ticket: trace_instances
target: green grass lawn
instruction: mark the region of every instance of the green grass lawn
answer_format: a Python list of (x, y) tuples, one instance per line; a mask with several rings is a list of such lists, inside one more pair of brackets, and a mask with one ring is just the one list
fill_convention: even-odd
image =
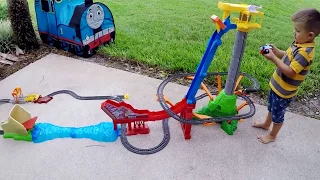
[[(116, 43), (111, 46), (102, 48), (101, 52), (109, 55), (125, 57), (137, 61), (151, 65), (159, 66), (164, 69), (172, 71), (179, 71), (194, 72), (204, 53), (207, 41), (216, 28), (209, 17), (214, 14), (222, 18), (222, 12), (217, 6), (218, 0), (181, 0), (177, 1), (167, 0), (99, 0), (108, 6), (112, 12), (115, 20), (116, 30)], [(310, 7), (314, 7), (320, 10), (320, 4), (313, 0), (288, 0), (284, 1), (278, 0), (244, 0), (240, 1), (231, 0), (222, 2), (239, 3), (252, 3), (263, 6), (262, 11), (265, 15), (263, 19), (262, 28), (250, 31), (247, 38), (246, 47), (241, 66), (241, 71), (249, 74), (258, 79), (263, 93), (269, 90), (268, 82), (275, 68), (273, 64), (269, 62), (259, 54), (259, 47), (267, 43), (273, 43), (278, 47), (284, 50), (288, 47), (293, 40), (293, 28), (290, 18), (293, 13), (301, 8)], [(229, 62), (231, 58), (234, 40), (235, 40), (235, 29), (223, 37), (223, 44), (219, 48), (211, 65), (208, 71), (228, 71)], [(320, 71), (320, 38), (317, 38), (316, 45), (317, 45), (316, 56), (311, 72), (301, 88), (300, 95), (319, 91), (320, 83), (319, 79)], [(36, 26), (33, 0), (28, 0), (33, 19)]]
[[(182, 0), (178, 1), (166, 0), (151, 0), (147, 1), (137, 0), (128, 1), (120, 0), (101, 0), (108, 5), (114, 15), (117, 35), (116, 44), (111, 47), (103, 48), (104, 53), (116, 56), (122, 56), (153, 65), (157, 65), (168, 70), (194, 72), (204, 53), (207, 41), (214, 31), (215, 27), (211, 21), (210, 16), (214, 14), (222, 18), (222, 12), (217, 6), (218, 1), (206, 0)], [(280, 48), (285, 50), (293, 40), (293, 27), (290, 18), (293, 13), (300, 8), (307, 7), (316, 7), (320, 10), (320, 4), (310, 0), (289, 0), (285, 1), (275, 0), (268, 1), (246, 0), (241, 1), (229, 0), (230, 3), (253, 3), (263, 6), (262, 11), (265, 15), (263, 19), (262, 28), (249, 32), (246, 44), (247, 44), (241, 66), (241, 71), (246, 72), (257, 78), (261, 86), (262, 92), (267, 92), (269, 88), (268, 82), (275, 68), (273, 64), (269, 62), (259, 54), (259, 47), (267, 43), (273, 43)], [(211, 71), (228, 71), (229, 64), (232, 54), (233, 46), (235, 38), (235, 31), (230, 31), (223, 39), (223, 44), (219, 48), (209, 69)], [(303, 85), (302, 92), (312, 92), (319, 90), (320, 60), (319, 62), (320, 46), (320, 42), (318, 37), (317, 42), (318, 47), (317, 51), (316, 61), (313, 65), (311, 74), (309, 74), (308, 79)]]

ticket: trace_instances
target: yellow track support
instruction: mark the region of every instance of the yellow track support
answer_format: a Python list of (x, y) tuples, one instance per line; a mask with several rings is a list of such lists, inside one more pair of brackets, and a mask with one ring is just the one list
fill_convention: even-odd
[[(218, 8), (224, 11), (223, 14), (223, 20), (230, 16), (232, 12), (235, 12), (240, 13), (239, 18), (232, 18), (232, 19), (237, 25), (237, 29), (242, 32), (248, 32), (253, 29), (260, 28), (261, 28), (262, 19), (264, 14), (261, 12), (256, 10), (263, 7), (260, 6), (259, 8), (259, 6), (243, 4), (221, 3), (223, 2), (220, 2), (222, 1), (218, 2)], [(259, 22), (257, 22), (257, 16), (261, 17)]]

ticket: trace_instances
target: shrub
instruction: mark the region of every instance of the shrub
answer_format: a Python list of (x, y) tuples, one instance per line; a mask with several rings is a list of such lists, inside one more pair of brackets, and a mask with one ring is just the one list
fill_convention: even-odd
[(35, 31), (34, 31), (30, 13), (29, 10), (29, 6), (27, 0), (12, 0), (8, 1), (8, 16), (10, 20), (12, 27), (13, 34), (14, 40), (19, 46), (20, 49), (26, 50), (37, 49), (39, 48), (39, 44), (36, 37)]
[(7, 6), (5, 5), (0, 5), (0, 52), (5, 53), (7, 53), (11, 51), (14, 47), (13, 34), (10, 21), (9, 22), (8, 15)]
[(7, 10), (7, 6), (5, 5), (0, 5), (0, 20), (6, 20), (8, 17)]
[(9, 20), (4, 20), (0, 19), (0, 52), (5, 53), (10, 52), (15, 47), (14, 44), (13, 37), (13, 33), (11, 28), (11, 24)]

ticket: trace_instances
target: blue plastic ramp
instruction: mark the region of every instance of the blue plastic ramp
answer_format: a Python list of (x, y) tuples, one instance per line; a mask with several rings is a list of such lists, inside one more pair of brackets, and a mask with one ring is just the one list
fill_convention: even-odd
[(194, 78), (186, 96), (188, 104), (192, 104), (196, 103), (195, 95), (196, 95), (201, 83), (206, 76), (207, 75), (207, 71), (213, 59), (217, 49), (222, 43), (221, 39), (223, 35), (232, 29), (236, 29), (237, 28), (236, 24), (231, 24), (230, 21), (230, 17), (228, 17), (224, 22), (224, 23), (226, 27), (225, 29), (220, 29), (220, 31), (215, 31), (211, 37), (207, 46), (206, 50), (202, 59), (198, 67), (197, 68), (196, 74)]

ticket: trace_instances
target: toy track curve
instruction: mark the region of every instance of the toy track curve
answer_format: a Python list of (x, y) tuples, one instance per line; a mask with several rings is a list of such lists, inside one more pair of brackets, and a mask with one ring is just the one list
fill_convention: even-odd
[[(81, 100), (102, 100), (111, 99), (115, 100), (120, 101), (124, 98), (122, 95), (110, 96), (80, 96), (74, 92), (69, 90), (60, 90), (53, 92), (43, 97), (51, 97), (60, 94), (68, 94), (76, 99)], [(0, 104), (5, 103), (9, 103), (12, 101), (9, 99), (0, 99)]]
[(9, 103), (10, 101), (10, 99), (0, 99), (0, 104), (5, 103)]
[(47, 95), (46, 97), (50, 97), (60, 94), (68, 94), (75, 98), (75, 99), (82, 100), (99, 100), (112, 99), (116, 99), (121, 100), (120, 96), (80, 96), (73, 92), (74, 91), (66, 90), (59, 90)]
[[(152, 148), (146, 149), (141, 149), (134, 146), (129, 143), (126, 136), (126, 124), (122, 124), (121, 127), (121, 141), (124, 147), (128, 150), (134, 153), (142, 155), (148, 155), (156, 153), (164, 149), (168, 144), (170, 140), (170, 133), (168, 123), (168, 119), (162, 120), (164, 136), (162, 141), (156, 146)], [(209, 95), (205, 93), (196, 97), (196, 100), (199, 100), (208, 96)], [(217, 94), (217, 91), (212, 91), (209, 93), (213, 94)], [(243, 98), (247, 96), (241, 96)], [(200, 123), (203, 124), (203, 123), (204, 122)], [(250, 100), (249, 97), (248, 99)], [(192, 121), (194, 121), (193, 119)]]
[[(251, 99), (246, 96), (242, 95), (236, 95), (240, 97), (241, 97), (246, 101), (247, 101), (249, 108), (250, 106), (250, 110), (248, 113), (239, 115), (225, 117), (207, 118), (199, 120), (193, 119), (194, 120), (185, 119), (179, 116), (173, 112), (165, 101), (163, 91), (166, 85), (173, 80), (179, 78), (195, 75), (195, 73), (186, 73), (182, 74), (177, 74), (173, 75), (162, 82), (159, 86), (157, 92), (158, 99), (161, 106), (166, 112), (168, 114), (173, 118), (179, 121), (180, 122), (187, 124), (202, 124), (206, 122), (210, 123), (213, 122), (222, 122), (228, 120), (236, 120), (245, 119), (251, 117), (255, 114), (255, 106), (251, 100)], [(244, 92), (255, 92), (259, 89), (259, 85), (255, 79), (248, 75), (244, 73), (239, 73), (239, 74), (249, 78), (254, 84), (253, 87), (244, 89)], [(225, 75), (228, 73), (226, 72), (215, 72), (213, 73), (208, 73), (208, 76), (219, 75)], [(202, 98), (205, 97), (204, 94)]]
[(126, 124), (122, 124), (121, 127), (121, 141), (124, 147), (128, 150), (134, 153), (144, 155), (148, 155), (156, 153), (160, 151), (165, 148), (168, 144), (170, 140), (170, 134), (168, 122), (168, 119), (164, 119), (163, 121), (162, 119), (163, 130), (164, 136), (162, 141), (156, 146), (152, 148), (146, 149), (142, 149), (135, 147), (128, 142), (126, 134)]
[[(244, 118), (249, 118), (255, 114), (255, 107), (251, 99), (246, 96), (242, 95), (238, 95), (236, 96), (241, 97), (246, 100), (250, 108), (250, 112), (243, 115), (234, 116), (230, 117), (212, 118), (203, 119), (199, 120), (190, 120), (182, 118), (173, 112), (169, 107), (164, 99), (163, 91), (166, 85), (174, 79), (179, 78), (183, 78), (187, 76), (195, 75), (195, 73), (189, 73), (185, 74), (177, 74), (170, 77), (163, 81), (158, 88), (157, 95), (158, 95), (160, 104), (163, 108), (170, 116), (179, 121), (183, 123), (192, 124), (202, 124), (206, 122), (222, 122), (226, 120), (238, 120)], [(147, 155), (155, 153), (160, 151), (165, 148), (168, 144), (170, 140), (170, 133), (168, 123), (168, 119), (166, 119), (162, 121), (163, 123), (163, 128), (164, 136), (162, 141), (156, 146), (152, 148), (146, 149), (142, 149), (135, 147), (128, 142), (126, 135), (126, 124), (121, 124), (121, 141), (124, 147), (128, 150), (134, 153), (142, 155)], [(245, 93), (255, 92), (259, 89), (259, 85), (257, 81), (252, 77), (244, 73), (240, 73), (239, 75), (242, 75), (250, 79), (254, 83), (253, 87), (244, 89)], [(227, 72), (216, 72), (212, 73), (208, 73), (208, 76), (219, 75), (227, 75)], [(196, 100), (199, 100), (209, 95), (205, 93), (196, 97)], [(218, 91), (211, 91), (210, 94), (216, 95)]]
[[(168, 144), (170, 140), (170, 132), (168, 123), (168, 119), (164, 119), (162, 122), (163, 131), (164, 135), (163, 140), (156, 146), (148, 149), (144, 149), (138, 148), (129, 143), (129, 142), (126, 135), (126, 124), (122, 124), (121, 127), (121, 141), (124, 147), (131, 152), (142, 155), (148, 155), (156, 153), (160, 151), (165, 148)], [(199, 100), (207, 96), (209, 96), (205, 93), (195, 98), (197, 99), (198, 100)], [(217, 93), (215, 92), (210, 92), (213, 93)]]

